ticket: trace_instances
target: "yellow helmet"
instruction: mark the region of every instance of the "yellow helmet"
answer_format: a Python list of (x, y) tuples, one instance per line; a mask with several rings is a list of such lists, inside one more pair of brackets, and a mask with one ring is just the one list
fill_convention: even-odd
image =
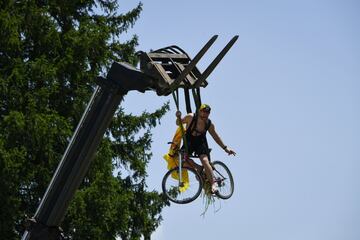
[(203, 110), (207, 112), (210, 112), (211, 111), (211, 107), (207, 104), (202, 104), (199, 109), (199, 110)]

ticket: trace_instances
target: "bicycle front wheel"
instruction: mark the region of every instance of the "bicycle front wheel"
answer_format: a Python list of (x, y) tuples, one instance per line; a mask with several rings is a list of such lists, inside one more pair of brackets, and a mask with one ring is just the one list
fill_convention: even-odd
[(232, 175), (228, 167), (222, 162), (218, 161), (215, 161), (212, 163), (213, 167), (213, 171), (215, 179), (216, 182), (218, 187), (218, 191), (216, 193), (217, 196), (222, 199), (229, 199), (232, 195), (234, 191), (234, 183)]
[(186, 167), (181, 167), (182, 175), (182, 181), (179, 180), (179, 167), (175, 167), (167, 172), (163, 178), (162, 183), (162, 188), (163, 192), (167, 198), (171, 201), (175, 203), (181, 204), (185, 204), (191, 202), (197, 198), (200, 194), (202, 189), (202, 180), (198, 173), (194, 169)]

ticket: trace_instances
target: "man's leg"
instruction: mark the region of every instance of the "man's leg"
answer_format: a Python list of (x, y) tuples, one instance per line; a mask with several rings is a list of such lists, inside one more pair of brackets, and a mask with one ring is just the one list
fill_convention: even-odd
[(184, 165), (185, 167), (189, 167), (194, 169), (200, 174), (202, 170), (202, 166), (198, 164), (193, 160), (190, 157), (185, 163), (184, 161)]
[(201, 154), (199, 157), (203, 166), (205, 170), (206, 176), (210, 183), (212, 187), (212, 192), (215, 192), (217, 190), (216, 187), (214, 180), (214, 177), (213, 170), (210, 164), (208, 156), (205, 154)]

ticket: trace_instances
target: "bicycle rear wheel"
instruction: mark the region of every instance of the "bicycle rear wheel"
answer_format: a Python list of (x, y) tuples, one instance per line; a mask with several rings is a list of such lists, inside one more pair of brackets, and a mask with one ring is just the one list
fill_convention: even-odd
[(171, 201), (175, 203), (181, 204), (185, 204), (193, 201), (200, 195), (202, 188), (203, 183), (201, 178), (197, 172), (191, 168), (186, 167), (182, 167), (181, 170), (183, 172), (187, 172), (186, 177), (182, 179), (182, 182), (172, 176), (179, 176), (179, 168), (177, 167), (168, 171), (163, 178), (162, 183), (162, 188), (163, 192), (167, 198)]
[(229, 199), (232, 195), (234, 191), (234, 183), (232, 175), (228, 167), (222, 162), (218, 161), (214, 161), (213, 163), (212, 161), (214, 177), (218, 187), (218, 191), (216, 193), (217, 196), (222, 199)]

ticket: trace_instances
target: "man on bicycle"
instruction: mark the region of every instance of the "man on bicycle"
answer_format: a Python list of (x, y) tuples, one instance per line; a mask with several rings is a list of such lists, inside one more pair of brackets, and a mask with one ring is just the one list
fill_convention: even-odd
[(215, 183), (214, 178), (213, 170), (210, 164), (209, 159), (209, 150), (206, 139), (206, 132), (208, 131), (218, 145), (222, 148), (230, 155), (236, 155), (236, 153), (225, 145), (215, 130), (215, 126), (214, 125), (209, 118), (211, 110), (210, 106), (206, 104), (202, 104), (199, 109), (198, 114), (191, 113), (187, 114), (184, 118), (181, 118), (181, 112), (179, 111), (176, 112), (176, 118), (177, 116), (176, 124), (180, 126), (180, 119), (182, 124), (186, 123), (186, 133), (185, 135), (188, 149), (188, 154), (194, 153), (199, 156), (199, 158), (205, 170), (206, 175), (211, 185), (211, 192), (214, 193), (217, 191), (217, 187)]

